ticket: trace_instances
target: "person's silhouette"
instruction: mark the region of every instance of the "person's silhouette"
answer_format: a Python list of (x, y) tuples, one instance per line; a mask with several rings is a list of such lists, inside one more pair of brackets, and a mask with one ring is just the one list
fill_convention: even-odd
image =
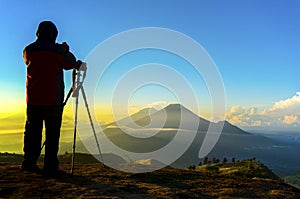
[(67, 69), (79, 68), (82, 62), (81, 61), (77, 61), (73, 54), (69, 52), (69, 47), (66, 43), (60, 44), (55, 43), (58, 33), (56, 26), (50, 21), (44, 21), (39, 24), (36, 34), (37, 40), (26, 47), (23, 52), (23, 57), (27, 67), (26, 95), (27, 109), (27, 114), (24, 136), (24, 159), (21, 168), (24, 171), (38, 172), (41, 171), (37, 165), (37, 159), (40, 157), (41, 149), (43, 122), (44, 122), (46, 131), (46, 137), (45, 154), (43, 172), (51, 175), (65, 172), (59, 169), (57, 156), (59, 145), (60, 131), (62, 119), (64, 92), (63, 69), (69, 70)]

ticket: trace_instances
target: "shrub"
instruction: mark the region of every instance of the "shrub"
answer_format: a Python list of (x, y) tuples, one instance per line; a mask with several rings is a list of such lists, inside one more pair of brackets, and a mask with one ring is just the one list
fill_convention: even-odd
[(208, 172), (217, 173), (219, 172), (219, 167), (217, 166), (207, 166), (206, 169)]

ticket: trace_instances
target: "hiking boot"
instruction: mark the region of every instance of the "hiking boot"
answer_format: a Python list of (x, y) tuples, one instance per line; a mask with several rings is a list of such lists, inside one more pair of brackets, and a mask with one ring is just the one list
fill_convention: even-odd
[(43, 175), (48, 176), (56, 176), (65, 175), (66, 173), (67, 172), (59, 168), (55, 169), (45, 169), (44, 167), (43, 171)]
[(34, 173), (38, 173), (38, 174), (42, 172), (42, 170), (36, 165), (29, 165), (31, 166), (26, 165), (22, 165), (21, 168), (22, 171)]

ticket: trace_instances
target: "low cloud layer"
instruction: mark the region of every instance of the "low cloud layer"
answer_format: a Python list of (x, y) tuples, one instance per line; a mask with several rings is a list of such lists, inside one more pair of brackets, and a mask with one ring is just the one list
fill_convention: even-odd
[(300, 92), (297, 92), (295, 96), (276, 102), (272, 107), (264, 109), (260, 109), (257, 107), (246, 108), (241, 106), (234, 106), (227, 112), (226, 117), (228, 121), (236, 125), (244, 126), (249, 127), (275, 127), (290, 128), (300, 127)]

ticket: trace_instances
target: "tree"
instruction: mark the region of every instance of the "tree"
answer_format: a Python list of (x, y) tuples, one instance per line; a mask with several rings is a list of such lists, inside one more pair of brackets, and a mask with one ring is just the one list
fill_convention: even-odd
[(216, 163), (216, 159), (215, 156), (212, 160), (212, 163)]
[(235, 163), (235, 158), (233, 157), (232, 159), (232, 163)]
[(226, 164), (227, 163), (227, 159), (228, 158), (224, 157), (223, 162), (223, 164)]
[(208, 158), (207, 156), (204, 158), (203, 165), (206, 165), (208, 162)]
[(220, 162), (218, 158), (213, 158), (212, 162), (215, 164), (216, 164)]

